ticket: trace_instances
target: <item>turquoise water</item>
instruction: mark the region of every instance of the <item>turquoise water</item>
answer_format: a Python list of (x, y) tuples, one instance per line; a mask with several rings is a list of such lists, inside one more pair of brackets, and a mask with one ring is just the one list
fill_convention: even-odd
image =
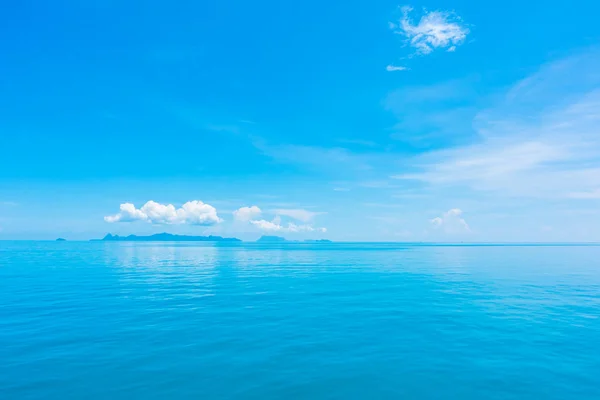
[(0, 242), (0, 397), (6, 399), (163, 399), (168, 398), (241, 399), (400, 399), (599, 399), (600, 391), (600, 247), (427, 246), (391, 244), (258, 244)]

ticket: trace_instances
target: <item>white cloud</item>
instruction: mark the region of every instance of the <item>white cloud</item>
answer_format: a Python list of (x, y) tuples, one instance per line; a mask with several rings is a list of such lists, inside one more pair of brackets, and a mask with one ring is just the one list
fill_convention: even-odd
[(272, 221), (262, 220), (253, 220), (249, 222), (260, 229), (265, 231), (276, 232), (286, 232), (290, 233), (309, 232), (320, 232), (325, 233), (328, 229), (321, 227), (314, 227), (311, 225), (306, 224), (302, 225), (298, 225), (290, 222), (285, 226), (281, 224), (281, 219), (277, 215)]
[(304, 222), (308, 222), (312, 220), (316, 216), (323, 213), (318, 212), (314, 212), (302, 209), (278, 209), (273, 211), (276, 215), (285, 216)]
[(402, 66), (389, 65), (386, 67), (386, 71), (390, 72), (399, 71), (405, 71), (409, 69), (409, 68)]
[(275, 222), (263, 220), (251, 220), (250, 223), (262, 230), (271, 231), (277, 231), (281, 229), (282, 227), (280, 224)]
[(242, 207), (235, 211), (233, 213), (234, 218), (239, 221), (247, 222), (261, 215), (262, 212), (260, 208), (256, 206), (252, 206), (250, 207)]
[(103, 217), (105, 221), (110, 223), (123, 222), (144, 221), (155, 224), (179, 224), (202, 225), (207, 226), (216, 224), (222, 221), (218, 216), (216, 209), (212, 206), (201, 201), (196, 200), (187, 202), (181, 207), (177, 209), (171, 204), (164, 205), (153, 201), (149, 201), (138, 210), (132, 203), (125, 203), (120, 205), (120, 211), (117, 215)]
[(192, 225), (213, 225), (222, 221), (218, 216), (216, 209), (212, 206), (199, 201), (191, 201), (184, 204), (181, 209), (178, 210), (178, 219)]
[[(250, 207), (243, 207), (233, 212), (234, 218), (239, 221), (248, 223), (263, 231), (274, 232), (298, 233), (305, 232), (320, 232), (325, 233), (328, 229), (320, 227), (315, 227), (311, 224), (307, 224), (316, 216), (323, 213), (310, 211), (302, 209), (279, 209), (271, 210), (267, 213), (275, 214), (275, 216), (271, 221), (264, 219), (255, 219), (262, 214), (262, 210), (257, 206)], [(285, 226), (281, 221), (281, 216), (288, 217), (305, 223), (303, 224), (297, 224), (293, 222), (288, 222)]]
[(395, 33), (405, 36), (410, 46), (416, 48), (418, 54), (428, 54), (439, 48), (443, 49), (445, 48), (449, 51), (455, 51), (457, 46), (463, 43), (469, 33), (469, 29), (463, 24), (461, 18), (452, 12), (438, 11), (425, 12), (417, 24), (414, 24), (409, 16), (412, 9), (411, 7), (402, 7), (403, 16), (398, 24), (389, 24)]
[(430, 222), (434, 228), (443, 230), (444, 232), (452, 234), (459, 233), (467, 233), (471, 231), (469, 226), (465, 220), (461, 216), (462, 212), (459, 208), (454, 208), (442, 214), (442, 216), (431, 219)]
[(140, 210), (136, 209), (134, 205), (130, 203), (125, 203), (120, 205), (120, 212), (113, 216), (108, 216), (104, 217), (105, 221), (110, 223), (119, 222), (130, 222), (140, 220), (147, 220), (148, 218), (146, 214)]

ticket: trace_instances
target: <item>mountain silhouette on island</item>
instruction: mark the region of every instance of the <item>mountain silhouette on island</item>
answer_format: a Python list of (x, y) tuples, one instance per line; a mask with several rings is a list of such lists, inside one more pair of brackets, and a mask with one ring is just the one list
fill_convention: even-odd
[(139, 236), (135, 235), (123, 236), (113, 235), (109, 233), (102, 239), (94, 239), (91, 241), (161, 241), (165, 242), (176, 241), (185, 241), (208, 242), (241, 242), (241, 240), (236, 238), (226, 238), (219, 236), (215, 236), (211, 235), (207, 236), (198, 236), (180, 235), (165, 233), (154, 234), (149, 236)]
[(269, 236), (265, 235), (260, 237), (257, 241), (257, 242), (266, 243), (332, 243), (332, 241), (326, 239), (308, 240), (301, 241), (299, 240), (287, 240), (286, 238), (278, 236)]

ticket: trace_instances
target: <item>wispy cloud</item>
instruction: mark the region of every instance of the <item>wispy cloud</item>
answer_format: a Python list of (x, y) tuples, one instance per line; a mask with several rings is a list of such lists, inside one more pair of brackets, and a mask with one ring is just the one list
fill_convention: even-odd
[(409, 15), (414, 9), (408, 5), (402, 8), (402, 17), (397, 24), (394, 23), (390, 25), (394, 32), (405, 37), (409, 45), (416, 49), (417, 54), (422, 55), (430, 54), (437, 49), (445, 49), (450, 52), (455, 51), (457, 46), (461, 45), (465, 41), (467, 36), (470, 32), (463, 22), (461, 18), (453, 12), (443, 11), (438, 11), (424, 12), (418, 23), (414, 23)]
[(290, 144), (271, 144), (260, 138), (252, 138), (254, 146), (266, 156), (278, 162), (289, 164), (302, 165), (319, 171), (319, 173), (332, 172), (339, 172), (345, 175), (373, 169), (369, 155), (356, 153), (342, 147), (329, 147), (313, 146)]
[(404, 66), (399, 66), (393, 65), (389, 64), (391, 65), (387, 65), (386, 69), (388, 72), (403, 71), (409, 70), (410, 69)]
[(360, 146), (372, 148), (376, 147), (379, 145), (375, 142), (370, 140), (360, 139), (353, 139), (344, 138), (336, 140), (340, 143)]
[(590, 190), (592, 191), (582, 192), (577, 192), (569, 193), (568, 197), (575, 199), (600, 199), (600, 189)]
[(204, 129), (215, 132), (220, 132), (227, 133), (238, 134), (240, 133), (240, 129), (238, 126), (234, 125), (225, 125), (209, 124), (204, 125)]
[(397, 185), (387, 180), (374, 180), (370, 181), (366, 181), (358, 182), (357, 185), (358, 187), (374, 189), (386, 189), (397, 188)]
[(479, 136), (476, 143), (440, 151), (430, 152), (414, 159), (414, 172), (397, 175), (397, 179), (415, 179), (439, 187), (444, 186), (481, 191), (491, 191), (506, 196), (523, 196), (569, 198), (592, 198), (600, 188), (600, 88), (600, 75), (593, 71), (600, 70), (600, 53), (596, 52), (549, 64), (508, 91), (505, 100), (477, 115), (473, 122)]
[(423, 85), (407, 86), (393, 91), (385, 98), (383, 103), (386, 110), (394, 114), (398, 122), (393, 126), (391, 137), (394, 139), (417, 148), (426, 148), (434, 146), (447, 146), (471, 140), (475, 133), (472, 128), (472, 122), (477, 113), (476, 101), (481, 100), (481, 96), (477, 91), (477, 84), (476, 77)]

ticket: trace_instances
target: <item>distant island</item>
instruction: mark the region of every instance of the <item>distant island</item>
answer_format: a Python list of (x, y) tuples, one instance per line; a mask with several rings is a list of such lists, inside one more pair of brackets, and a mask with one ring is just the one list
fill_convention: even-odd
[(62, 238), (57, 238), (56, 241), (59, 242), (63, 242), (67, 240), (63, 238)]
[(258, 242), (284, 242), (288, 241), (283, 237), (275, 236), (271, 236), (263, 235), (265, 236), (261, 236), (257, 241)]
[(102, 239), (92, 239), (92, 241), (161, 241), (165, 242), (178, 241), (211, 242), (241, 242), (241, 240), (236, 238), (226, 238), (219, 236), (198, 236), (178, 235), (166, 233), (161, 233), (148, 236), (139, 236), (135, 235), (123, 236), (108, 234)]
[(287, 240), (286, 238), (278, 236), (269, 236), (265, 235), (260, 237), (257, 241), (263, 243), (263, 242), (272, 243), (332, 243), (332, 241), (326, 239), (308, 240), (301, 241), (297, 240)]
[[(164, 233), (155, 234), (147, 236), (130, 235), (126, 236), (113, 235), (109, 233), (103, 239), (91, 239), (91, 241), (98, 242), (98, 241), (109, 242), (178, 242), (242, 242), (242, 240), (235, 238), (229, 238), (218, 236), (208, 235), (210, 236), (195, 236)], [(312, 239), (302, 240), (289, 240), (283, 237), (264, 235), (259, 238), (256, 242), (267, 243), (332, 243), (332, 241), (325, 239)], [(66, 239), (60, 238), (56, 241), (66, 241)]]

